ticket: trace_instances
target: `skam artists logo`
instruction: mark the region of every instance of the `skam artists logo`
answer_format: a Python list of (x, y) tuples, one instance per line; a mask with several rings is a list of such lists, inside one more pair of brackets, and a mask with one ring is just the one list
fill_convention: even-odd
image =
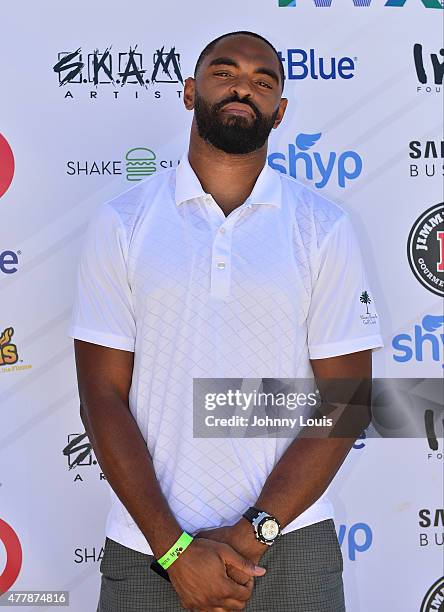
[(10, 187), (14, 174), (15, 166), (14, 158), (11, 147), (5, 137), (0, 133), (0, 199)]
[[(444, 8), (444, 2), (441, 0), (419, 0), (425, 8), (429, 8), (440, 9)], [(406, 4), (407, 0), (387, 0), (384, 6), (389, 7), (402, 7)], [(278, 0), (278, 7), (297, 7), (297, 0)], [(329, 7), (333, 5), (333, 0), (313, 0), (314, 5), (317, 7)], [(353, 6), (358, 7), (368, 7), (372, 5), (372, 0), (353, 0)]]
[[(409, 157), (414, 160), (419, 160), (415, 163), (410, 163), (409, 169), (410, 177), (415, 177), (419, 176), (432, 177), (439, 173), (444, 174), (444, 140), (442, 141), (411, 141), (409, 144)], [(441, 160), (439, 163), (437, 160)]]
[(401, 333), (394, 336), (392, 340), (393, 356), (394, 362), (403, 363), (411, 361), (423, 362), (426, 355), (429, 360), (439, 363), (443, 362), (444, 344), (444, 333), (440, 333), (444, 326), (444, 315), (433, 315), (429, 314), (424, 316), (420, 325), (414, 325), (413, 333)]
[(417, 218), (412, 227), (407, 240), (407, 255), (410, 267), (417, 280), (427, 289), (440, 297), (444, 296), (444, 203), (440, 203), (429, 208)]
[(289, 143), (287, 156), (279, 152), (275, 152), (268, 155), (268, 163), (272, 168), (295, 178), (303, 178), (314, 182), (315, 187), (320, 189), (326, 186), (334, 176), (340, 188), (345, 188), (347, 181), (354, 180), (360, 176), (363, 167), (362, 160), (357, 152), (348, 150), (338, 154), (333, 152), (323, 155), (319, 152), (311, 150), (321, 138), (322, 133), (299, 133), (295, 140), (295, 144)]
[[(143, 54), (137, 51), (137, 45), (125, 52), (111, 52), (112, 45), (101, 52), (97, 48), (91, 53), (84, 54), (81, 48), (71, 51), (58, 53), (58, 62), (52, 67), (58, 76), (60, 87), (69, 87), (64, 96), (66, 98), (74, 98), (73, 92), (75, 87), (84, 85), (95, 88), (90, 94), (90, 98), (97, 98), (99, 88), (103, 89), (111, 86), (113, 95), (117, 99), (121, 89), (131, 87), (134, 91), (134, 96), (138, 99), (140, 88), (147, 89), (149, 85), (154, 86), (161, 84), (183, 84), (180, 63), (180, 55), (173, 46), (168, 52), (164, 47), (156, 50), (152, 56), (152, 62), (149, 72)], [(153, 92), (156, 99), (161, 97), (161, 91), (157, 90)], [(178, 96), (182, 95), (180, 89)]]
[[(82, 434), (68, 434), (68, 444), (63, 449), (63, 455), (67, 457), (69, 470), (80, 467), (89, 467), (98, 463), (94, 455), (92, 447), (87, 437), (87, 433), (86, 432)], [(78, 472), (73, 480), (74, 482), (79, 481), (83, 482), (82, 475)], [(106, 480), (106, 478), (102, 472), (100, 472), (100, 480)]]
[[(441, 93), (444, 73), (444, 48), (440, 48), (439, 53), (424, 54), (422, 43), (416, 43), (413, 48), (413, 57), (418, 81), (421, 85), (417, 85), (417, 92), (436, 93)], [(441, 59), (437, 56), (440, 55)]]
[(303, 49), (286, 49), (285, 57), (282, 51), (278, 53), (284, 66), (286, 79), (291, 80), (301, 80), (306, 78), (326, 80), (332, 80), (341, 79), (348, 80), (354, 77), (356, 57), (353, 58), (345, 56), (338, 59), (334, 57), (327, 59), (323, 57), (318, 57), (315, 49), (309, 49), (308, 53)]

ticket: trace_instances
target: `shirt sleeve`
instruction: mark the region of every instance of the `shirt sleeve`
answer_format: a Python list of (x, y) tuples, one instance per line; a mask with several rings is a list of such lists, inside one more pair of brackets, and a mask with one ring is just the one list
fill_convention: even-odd
[(135, 336), (136, 329), (131, 290), (128, 280), (127, 267), (127, 242), (125, 228), (117, 212), (108, 203), (101, 204), (89, 223), (81, 252), (77, 276), (77, 286), (69, 329), (69, 337), (109, 347), (134, 352)]
[(320, 247), (318, 275), (313, 288), (307, 320), (309, 357), (313, 359), (321, 359), (384, 346), (380, 332), (379, 319), (375, 306), (373, 294), (369, 286), (358, 241), (348, 214), (344, 213)]

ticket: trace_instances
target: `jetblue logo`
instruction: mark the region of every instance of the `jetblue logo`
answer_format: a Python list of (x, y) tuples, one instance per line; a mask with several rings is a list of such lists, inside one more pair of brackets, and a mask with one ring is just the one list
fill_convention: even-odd
[(414, 360), (422, 363), (425, 359), (437, 362), (443, 362), (444, 333), (440, 333), (444, 325), (444, 315), (425, 315), (422, 320), (422, 325), (415, 325), (412, 334), (403, 333), (395, 336), (392, 341), (392, 346), (394, 350), (393, 359), (397, 362), (402, 363)]
[(321, 154), (320, 152), (311, 150), (321, 138), (322, 133), (309, 134), (301, 133), (295, 138), (295, 144), (291, 143), (288, 146), (288, 151), (287, 155), (279, 152), (275, 152), (268, 155), (268, 163), (272, 168), (295, 178), (301, 178), (313, 181), (316, 188), (320, 189), (324, 187), (333, 179), (341, 188), (345, 188), (347, 181), (352, 181), (359, 177), (363, 168), (362, 160), (357, 152), (349, 150), (339, 153), (333, 152)]
[(11, 275), (18, 271), (18, 266), (20, 251), (15, 252), (10, 250), (6, 250), (0, 253), (0, 273)]
[(360, 435), (359, 437), (353, 445), (353, 448), (357, 450), (359, 450), (363, 449), (366, 445), (364, 441), (367, 437), (365, 429)]
[(371, 547), (373, 539), (372, 530), (368, 524), (362, 522), (353, 524), (348, 530), (346, 525), (342, 524), (339, 527), (338, 534), (338, 538), (341, 548), (344, 543), (347, 549), (348, 559), (352, 561), (355, 561), (357, 557), (357, 553), (362, 553), (366, 551)]
[(334, 57), (328, 58), (318, 57), (314, 49), (309, 49), (309, 52), (302, 49), (297, 48), (295, 49), (287, 49), (285, 57), (280, 51), (279, 56), (284, 66), (286, 77), (289, 80), (301, 80), (306, 78), (310, 78), (315, 80), (322, 79), (320, 80), (352, 79), (354, 75), (356, 58), (352, 58), (345, 56), (338, 59)]

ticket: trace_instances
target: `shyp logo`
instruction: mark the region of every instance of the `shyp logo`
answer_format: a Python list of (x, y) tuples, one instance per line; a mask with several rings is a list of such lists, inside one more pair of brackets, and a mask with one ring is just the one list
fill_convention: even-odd
[(369, 525), (365, 523), (360, 522), (353, 524), (347, 531), (347, 526), (343, 524), (339, 525), (338, 538), (340, 546), (344, 544), (346, 545), (349, 560), (354, 561), (357, 559), (356, 554), (365, 552), (371, 547), (373, 540), (373, 536), (372, 531)]
[(285, 71), (287, 80), (301, 80), (307, 77), (316, 80), (320, 79), (323, 80), (350, 79), (354, 77), (355, 65), (356, 58), (352, 58), (346, 56), (339, 58), (332, 57), (328, 59), (317, 55), (315, 49), (309, 49), (309, 52), (303, 49), (298, 48), (294, 49), (286, 49), (286, 57), (279, 51), (279, 56), (283, 64), (286, 69)]
[(275, 152), (268, 155), (268, 163), (272, 168), (295, 178), (304, 178), (314, 182), (315, 187), (320, 189), (326, 186), (333, 177), (341, 188), (345, 188), (347, 181), (354, 180), (359, 177), (362, 171), (362, 160), (357, 152), (348, 150), (339, 154), (332, 152), (323, 155), (316, 151), (310, 151), (321, 138), (322, 133), (309, 134), (301, 133), (295, 138), (295, 144), (289, 143), (287, 156), (279, 152)]
[(412, 334), (402, 333), (395, 336), (392, 341), (392, 346), (394, 350), (393, 359), (398, 362), (402, 363), (414, 360), (423, 363), (425, 354), (435, 362), (443, 361), (444, 333), (438, 332), (444, 327), (444, 315), (425, 315), (422, 320), (421, 325), (415, 325)]

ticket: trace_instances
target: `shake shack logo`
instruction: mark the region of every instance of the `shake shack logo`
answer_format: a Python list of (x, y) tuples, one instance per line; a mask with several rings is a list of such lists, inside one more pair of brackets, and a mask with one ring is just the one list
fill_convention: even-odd
[(412, 272), (423, 286), (433, 293), (440, 296), (444, 296), (444, 203), (440, 203), (430, 208), (420, 215), (414, 223), (409, 235), (407, 243), (407, 251), (408, 259)]
[(444, 608), (444, 577), (441, 577), (433, 584), (427, 592), (421, 605), (420, 612), (443, 612)]
[(373, 302), (368, 292), (365, 289), (360, 296), (360, 302), (364, 304), (366, 309), (365, 313), (360, 315), (361, 320), (364, 325), (372, 325), (376, 324), (378, 314), (370, 312), (369, 305)]

